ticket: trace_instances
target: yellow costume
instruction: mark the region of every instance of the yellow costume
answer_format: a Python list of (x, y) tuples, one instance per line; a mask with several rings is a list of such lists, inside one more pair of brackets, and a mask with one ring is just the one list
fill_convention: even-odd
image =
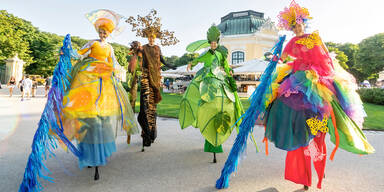
[[(123, 128), (127, 134), (133, 134), (138, 133), (137, 124), (129, 102), (128, 95), (116, 78), (113, 72), (121, 67), (115, 58), (112, 46), (99, 40), (92, 40), (85, 45), (78, 53), (84, 59), (78, 62), (73, 68), (71, 76), (71, 84), (63, 98), (64, 132), (68, 139), (72, 140), (74, 137), (78, 142), (78, 147), (82, 155), (79, 159), (79, 164), (80, 168), (87, 166), (94, 166), (105, 165), (109, 156), (116, 151), (115, 139), (118, 128)], [(110, 33), (114, 26), (109, 19), (101, 18), (94, 23), (96, 29), (102, 28)]]

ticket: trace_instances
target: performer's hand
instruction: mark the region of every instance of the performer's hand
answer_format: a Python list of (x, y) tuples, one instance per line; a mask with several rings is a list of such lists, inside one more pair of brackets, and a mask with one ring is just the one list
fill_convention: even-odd
[(60, 55), (64, 55), (63, 51), (60, 51)]
[(187, 67), (187, 72), (191, 70), (192, 64), (190, 62)]

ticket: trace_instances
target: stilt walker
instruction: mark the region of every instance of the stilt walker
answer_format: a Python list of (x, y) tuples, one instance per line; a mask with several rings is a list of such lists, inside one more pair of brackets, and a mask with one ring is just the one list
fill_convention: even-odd
[[(60, 60), (54, 71), (52, 85), (48, 95), (48, 99), (32, 144), (32, 151), (29, 157), (23, 180), (18, 191), (38, 191), (42, 189), (36, 177), (50, 178), (42, 174), (42, 168), (47, 169), (43, 163), (43, 158), (52, 155), (58, 141), (64, 148), (74, 153), (79, 159), (79, 167), (95, 167), (94, 181), (99, 179), (99, 166), (106, 165), (108, 158), (116, 151), (115, 138), (118, 130), (122, 129), (128, 134), (138, 133), (138, 128), (129, 101), (128, 96), (115, 74), (120, 67), (114, 55), (112, 46), (106, 42), (106, 38), (118, 28), (120, 16), (112, 11), (103, 9), (90, 12), (87, 16), (99, 34), (100, 39), (90, 41), (81, 49), (77, 53), (72, 50), (70, 36), (67, 35), (61, 49)], [(71, 58), (81, 58), (79, 62), (72, 67)], [(71, 142), (74, 138), (79, 146), (75, 147)]]
[[(265, 133), (264, 142), (272, 141), (277, 148), (288, 151), (286, 156), (285, 179), (304, 186), (305, 191), (311, 184), (311, 162), (313, 161), (318, 177), (317, 188), (321, 188), (321, 184), (324, 177), (326, 155), (325, 135), (329, 132), (331, 141), (336, 145), (330, 156), (332, 161), (338, 147), (356, 154), (369, 154), (374, 152), (374, 148), (370, 145), (361, 129), (366, 114), (359, 96), (356, 91), (357, 87), (355, 79), (331, 58), (317, 31), (310, 34), (304, 34), (307, 19), (311, 19), (307, 9), (299, 6), (293, 0), (289, 7), (284, 9), (279, 15), (279, 26), (286, 30), (293, 31), (295, 35), (287, 44), (281, 55), (282, 47), (285, 37), (282, 37), (276, 46), (273, 59), (262, 76), (261, 83), (255, 91), (251, 99), (251, 105), (245, 114), (237, 137), (220, 177), (215, 184), (217, 188), (228, 188), (230, 174), (235, 171), (241, 155), (246, 149), (247, 136), (252, 129), (257, 119), (264, 119)], [(275, 69), (280, 56), (285, 63), (280, 65)]]
[(173, 45), (179, 41), (174, 36), (174, 32), (170, 32), (167, 30), (161, 30), (160, 18), (157, 17), (157, 13), (154, 9), (146, 16), (142, 18), (139, 14), (136, 20), (134, 17), (130, 17), (125, 21), (132, 25), (132, 31), (137, 32), (137, 36), (143, 37), (148, 39), (148, 44), (143, 46), (141, 51), (143, 58), (142, 66), (140, 98), (140, 110), (138, 118), (138, 121), (142, 129), (143, 146), (142, 150), (144, 153), (144, 147), (149, 147), (155, 140), (157, 136), (157, 129), (156, 122), (157, 114), (156, 112), (157, 104), (162, 100), (160, 88), (160, 84), (161, 76), (160, 77), (161, 64), (163, 64), (170, 68), (176, 68), (165, 63), (159, 46), (155, 45), (156, 38), (160, 38), (162, 46)]
[(216, 26), (212, 26), (207, 33), (207, 40), (202, 40), (192, 43), (187, 47), (187, 51), (194, 52), (200, 49), (210, 47), (210, 49), (202, 54), (188, 65), (188, 70), (200, 63), (204, 63), (204, 67), (198, 71), (188, 87), (183, 97), (180, 105), (179, 122), (182, 129), (191, 126), (198, 128), (205, 139), (204, 151), (213, 153), (213, 162), (216, 163), (216, 153), (222, 153), (223, 151), (221, 144), (225, 142), (227, 138), (231, 135), (234, 126), (232, 126), (241, 115), (243, 111), (241, 103), (237, 94), (237, 90), (236, 83), (232, 76), (232, 70), (229, 66), (227, 60), (227, 50), (224, 46), (219, 45), (220, 31)]

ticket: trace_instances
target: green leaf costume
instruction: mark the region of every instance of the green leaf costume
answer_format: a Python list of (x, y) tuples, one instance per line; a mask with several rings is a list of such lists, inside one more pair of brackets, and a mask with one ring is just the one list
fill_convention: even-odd
[[(201, 133), (206, 140), (204, 150), (206, 152), (213, 152), (218, 153), (222, 152), (221, 144), (225, 142), (227, 138), (231, 135), (234, 125), (241, 115), (243, 111), (236, 89), (236, 85), (234, 80), (230, 73), (230, 68), (226, 59), (227, 55), (227, 50), (224, 46), (219, 46), (214, 50), (211, 49), (203, 53), (191, 63), (192, 67), (199, 63), (204, 63), (204, 67), (198, 71), (188, 87), (183, 97), (180, 106), (179, 121), (182, 129), (191, 126), (199, 128)], [(202, 40), (192, 43), (187, 47), (187, 51), (196, 51), (200, 49), (208, 47), (211, 41), (219, 41), (220, 32), (216, 26), (212, 26), (207, 33), (207, 40)]]

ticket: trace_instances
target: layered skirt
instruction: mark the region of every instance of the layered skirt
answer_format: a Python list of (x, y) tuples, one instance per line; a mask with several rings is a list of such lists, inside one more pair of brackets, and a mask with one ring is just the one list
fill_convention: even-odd
[(179, 122), (182, 129), (191, 126), (198, 128), (205, 139), (204, 152), (210, 152), (221, 153), (223, 151), (221, 146), (231, 134), (234, 126), (233, 126), (241, 115), (242, 109), (239, 98), (236, 92), (232, 92), (226, 79), (221, 75), (209, 75), (209, 68), (202, 68), (191, 82), (186, 91), (183, 97), (180, 105)]
[(118, 132), (122, 130), (128, 134), (134, 134), (138, 132), (137, 124), (126, 92), (122, 86), (116, 79), (113, 74), (114, 69), (112, 65), (106, 62), (97, 60), (92, 58), (86, 58), (75, 65), (71, 74), (71, 85), (64, 96), (63, 105), (63, 112), (64, 132), (68, 139), (76, 139), (78, 143), (78, 147), (82, 155), (79, 159), (79, 167), (105, 165), (109, 156), (116, 151), (115, 138)]
[(269, 105), (264, 115), (264, 124), (266, 128), (265, 135), (266, 139), (274, 143), (277, 148), (288, 151), (286, 162), (286, 179), (309, 186), (311, 185), (310, 179), (311, 159), (313, 160), (319, 176), (318, 188), (321, 188), (321, 179), (324, 173), (326, 154), (326, 149), (324, 140), (326, 132), (330, 134), (331, 141), (337, 145), (331, 155), (332, 159), (338, 147), (350, 152), (358, 154), (366, 154), (373, 153), (374, 149), (368, 142), (361, 129), (362, 127), (363, 119), (366, 115), (363, 108), (362, 103), (356, 91), (356, 85), (353, 77), (343, 70), (338, 68), (333, 76), (319, 76), (314, 70), (298, 71), (292, 72), (289, 65), (280, 67), (275, 75), (272, 85), (273, 89)]

